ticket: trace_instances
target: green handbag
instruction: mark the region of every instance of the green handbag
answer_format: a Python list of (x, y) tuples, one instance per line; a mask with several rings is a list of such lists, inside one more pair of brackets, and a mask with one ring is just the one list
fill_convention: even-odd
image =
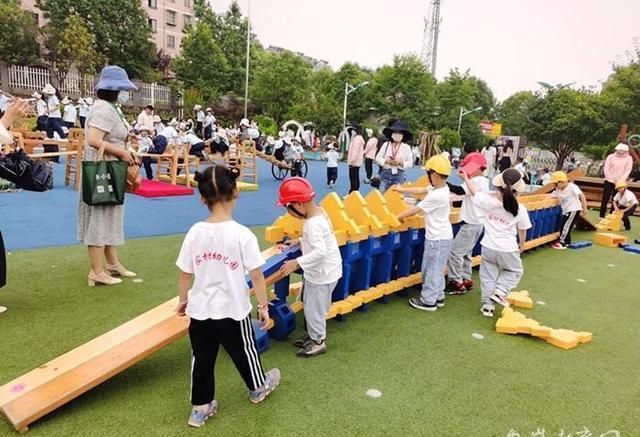
[(112, 161), (104, 160), (104, 146), (99, 149), (98, 157), (96, 161), (82, 161), (82, 194), (84, 203), (95, 206), (100, 205), (120, 205), (124, 203), (127, 177), (127, 171), (128, 163), (124, 161)]

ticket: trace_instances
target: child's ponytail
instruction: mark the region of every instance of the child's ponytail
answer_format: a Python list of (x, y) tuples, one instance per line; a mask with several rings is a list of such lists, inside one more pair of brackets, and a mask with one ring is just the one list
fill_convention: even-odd
[(237, 168), (230, 168), (220, 165), (215, 165), (208, 168), (203, 172), (196, 171), (194, 178), (198, 183), (198, 189), (200, 194), (205, 201), (210, 209), (217, 203), (230, 201), (237, 197), (238, 193), (236, 180), (240, 175), (240, 170)]
[(513, 189), (508, 183), (504, 188), (500, 188), (502, 194), (503, 204), (503, 208), (507, 211), (511, 213), (514, 217), (517, 216), (519, 209), (519, 205)]

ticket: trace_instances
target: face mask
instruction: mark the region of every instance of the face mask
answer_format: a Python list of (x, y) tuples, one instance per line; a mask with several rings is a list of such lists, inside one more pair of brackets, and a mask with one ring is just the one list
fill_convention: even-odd
[(393, 133), (392, 136), (393, 141), (396, 142), (401, 142), (403, 139), (403, 134), (401, 133)]
[(119, 104), (123, 104), (129, 101), (129, 92), (127, 91), (121, 91), (118, 93), (117, 100)]

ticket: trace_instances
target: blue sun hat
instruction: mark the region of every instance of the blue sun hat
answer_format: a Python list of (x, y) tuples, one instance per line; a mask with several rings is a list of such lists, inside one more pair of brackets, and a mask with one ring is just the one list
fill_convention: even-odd
[(126, 91), (139, 89), (134, 83), (130, 81), (126, 72), (123, 68), (116, 66), (107, 66), (102, 69), (99, 81), (94, 88), (97, 90)]

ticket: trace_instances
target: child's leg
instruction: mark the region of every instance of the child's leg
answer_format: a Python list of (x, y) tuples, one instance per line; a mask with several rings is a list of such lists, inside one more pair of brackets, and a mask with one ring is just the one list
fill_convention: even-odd
[(219, 347), (219, 342), (214, 334), (212, 330), (214, 321), (208, 320), (203, 321), (191, 319), (189, 329), (189, 334), (192, 350), (191, 398), (192, 405), (204, 405), (213, 401), (215, 397), (215, 386), (214, 371), (215, 363)]
[(629, 218), (635, 211), (638, 205), (634, 205), (627, 211), (623, 214), (623, 218), (622, 219), (624, 226), (625, 230), (627, 230), (627, 231), (631, 229), (631, 224)]
[(573, 227), (580, 211), (572, 211), (562, 216), (562, 220), (560, 230), (560, 234), (559, 241), (562, 245), (566, 245), (571, 244), (571, 238), (570, 234)]
[(483, 246), (481, 256), (481, 262), (479, 272), (481, 291), (481, 303), (484, 305), (495, 306), (491, 300), (490, 297), (494, 292), (499, 274), (499, 268), (496, 262), (496, 252)]
[(262, 367), (260, 357), (255, 345), (255, 336), (249, 315), (245, 319), (238, 321), (231, 319), (227, 319), (215, 320), (216, 334), (218, 339), (230, 356), (249, 390), (254, 391), (265, 385), (265, 377)]
[(520, 253), (517, 251), (513, 252), (497, 252), (497, 259), (500, 270), (495, 286), (495, 290), (505, 296), (509, 294), (518, 284), (523, 274), (523, 268)]
[(459, 230), (453, 242), (447, 264), (448, 270), (449, 280), (460, 283), (464, 279), (471, 279), (471, 253), (483, 228), (482, 225), (463, 224)]
[(303, 309), (305, 318), (306, 329), (310, 338), (318, 343), (326, 339), (326, 316), (330, 308), (331, 302), (331, 295), (337, 283), (320, 285), (311, 283), (305, 280), (304, 285), (304, 305)]
[[(434, 305), (436, 301), (443, 298), (444, 294), (444, 267), (446, 264), (446, 260), (451, 247), (451, 240), (425, 240), (422, 267), (422, 289), (420, 298), (423, 303), (430, 305)], [(440, 244), (444, 241), (446, 244)]]
[(331, 182), (332, 178), (332, 172), (330, 167), (327, 167), (326, 171), (327, 177), (327, 184), (328, 186)]
[(436, 258), (435, 273), (434, 278), (438, 292), (437, 301), (444, 301), (446, 284), (445, 277), (445, 270), (450, 253), (453, 240), (451, 238), (446, 240), (438, 240), (438, 253)]

